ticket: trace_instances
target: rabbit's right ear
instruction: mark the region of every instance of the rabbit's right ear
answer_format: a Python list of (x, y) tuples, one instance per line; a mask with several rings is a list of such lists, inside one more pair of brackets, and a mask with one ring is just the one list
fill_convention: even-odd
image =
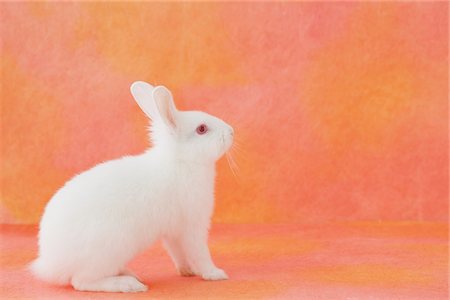
[(147, 116), (153, 120), (158, 117), (158, 115), (152, 95), (154, 88), (153, 86), (145, 82), (141, 81), (136, 81), (131, 85), (130, 89), (131, 93), (141, 109)]
[(156, 108), (158, 112), (160, 118), (165, 124), (169, 129), (173, 130), (177, 127), (176, 114), (177, 110), (174, 103), (172, 94), (166, 87), (162, 86), (157, 86), (152, 93)]

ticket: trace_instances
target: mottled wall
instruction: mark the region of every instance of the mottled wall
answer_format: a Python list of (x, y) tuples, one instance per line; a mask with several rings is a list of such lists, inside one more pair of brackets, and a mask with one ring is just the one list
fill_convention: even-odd
[(406, 220), (445, 221), (448, 215), (448, 3), (355, 3), (254, 3), (250, 4), (190, 3), (1, 3), (1, 105), (2, 144), (1, 149), (1, 221), (9, 223), (37, 223), (44, 206), (56, 189), (73, 175), (101, 161), (143, 151), (148, 145), (145, 128), (148, 122), (129, 94), (129, 85), (136, 80), (145, 80), (154, 84), (164, 84), (172, 90), (180, 109), (199, 109), (221, 117), (235, 127), (240, 148), (235, 154), (240, 169), (236, 180), (223, 160), (219, 164), (215, 222), (311, 222), (361, 220)]

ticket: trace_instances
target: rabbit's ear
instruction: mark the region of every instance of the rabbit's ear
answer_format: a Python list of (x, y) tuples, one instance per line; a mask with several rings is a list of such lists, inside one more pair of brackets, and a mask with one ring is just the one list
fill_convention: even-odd
[(165, 124), (167, 126), (171, 129), (176, 129), (176, 114), (177, 110), (175, 106), (171, 92), (167, 88), (163, 86), (157, 86), (152, 93), (155, 106), (160, 118)]
[(153, 86), (145, 82), (141, 81), (136, 81), (131, 85), (130, 89), (131, 93), (141, 109), (147, 116), (153, 120), (158, 116), (156, 109), (155, 104), (153, 100), (152, 95), (154, 88)]

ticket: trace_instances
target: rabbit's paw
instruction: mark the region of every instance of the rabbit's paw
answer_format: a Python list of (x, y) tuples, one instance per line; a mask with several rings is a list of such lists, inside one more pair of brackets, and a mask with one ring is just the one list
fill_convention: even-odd
[(140, 282), (134, 277), (130, 276), (126, 276), (117, 276), (109, 277), (94, 281), (89, 282), (77, 280), (73, 280), (72, 284), (75, 289), (81, 291), (109, 292), (144, 292), (148, 290), (147, 286)]
[(144, 292), (148, 290), (148, 287), (139, 281), (134, 277), (130, 276), (123, 276), (121, 281), (118, 282), (119, 288), (117, 289), (123, 292)]
[(201, 275), (204, 280), (213, 280), (211, 281), (220, 280), (227, 280), (228, 278), (227, 274), (221, 269), (217, 268), (215, 268)]

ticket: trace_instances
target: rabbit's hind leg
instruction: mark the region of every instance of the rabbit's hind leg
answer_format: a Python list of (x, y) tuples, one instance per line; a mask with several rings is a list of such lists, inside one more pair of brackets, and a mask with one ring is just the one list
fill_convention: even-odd
[(127, 275), (121, 275), (119, 276), (115, 276), (107, 277), (95, 280), (82, 280), (75, 278), (72, 279), (72, 285), (76, 290), (83, 291), (106, 292), (144, 292), (148, 290), (147, 286), (137, 280), (135, 277)]

